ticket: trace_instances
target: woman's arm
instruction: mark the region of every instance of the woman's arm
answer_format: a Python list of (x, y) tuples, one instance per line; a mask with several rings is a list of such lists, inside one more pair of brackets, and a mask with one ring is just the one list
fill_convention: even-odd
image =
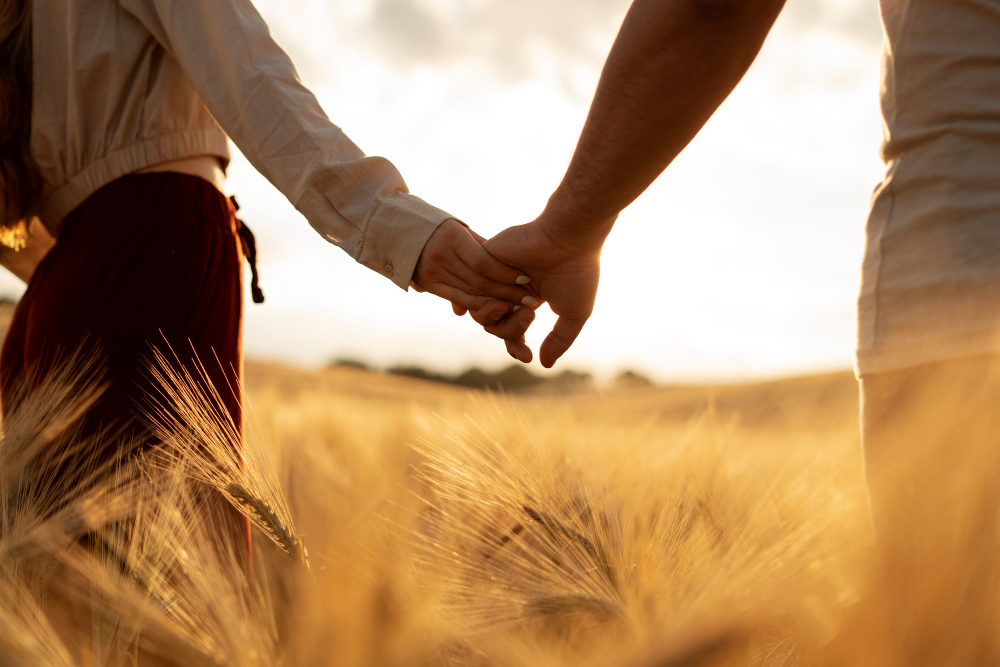
[[(453, 216), (410, 194), (399, 171), (385, 158), (366, 156), (326, 115), (313, 94), (303, 86), (290, 59), (273, 40), (267, 26), (249, 0), (119, 0), (124, 8), (138, 18), (188, 75), (209, 110), (255, 168), (280, 190), (324, 238), (348, 252), (354, 259), (406, 289), (413, 280), (418, 263), (448, 263), (441, 271), (454, 277), (446, 284), (465, 295), (470, 308), (491, 296), (517, 303), (529, 293), (516, 285), (499, 280), (519, 275), (492, 258), (475, 243), (473, 262), (465, 261), (456, 249), (435, 253), (436, 261), (421, 254), (440, 225)], [(454, 293), (441, 294), (435, 282), (425, 288), (453, 301)], [(478, 270), (476, 264), (489, 264), (486, 271)], [(471, 278), (485, 278), (476, 285)]]

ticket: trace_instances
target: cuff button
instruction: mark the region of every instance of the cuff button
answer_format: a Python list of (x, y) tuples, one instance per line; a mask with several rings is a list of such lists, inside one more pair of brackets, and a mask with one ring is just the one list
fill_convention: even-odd
[(391, 264), (386, 264), (384, 267), (384, 272), (386, 276), (391, 277), (393, 274), (393, 268)]

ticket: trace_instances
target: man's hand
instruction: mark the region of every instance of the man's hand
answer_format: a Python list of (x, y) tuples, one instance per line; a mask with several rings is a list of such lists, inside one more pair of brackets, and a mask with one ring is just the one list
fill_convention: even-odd
[[(552, 331), (547, 335), (539, 351), (540, 362), (548, 369), (569, 349), (593, 311), (600, 274), (600, 255), (603, 236), (592, 238), (584, 242), (580, 239), (563, 239), (551, 233), (552, 223), (544, 213), (539, 219), (527, 224), (508, 228), (484, 243), (484, 248), (500, 261), (519, 268), (531, 276), (531, 287), (542, 301), (547, 301), (558, 319)], [(521, 308), (494, 324), (484, 325), (487, 331), (503, 338), (512, 357), (526, 363), (531, 362), (532, 354), (524, 342), (523, 332), (519, 338), (510, 334), (511, 320), (525, 319), (529, 325), (535, 313), (529, 308)], [(477, 322), (485, 318), (480, 314), (473, 314)]]
[(425, 245), (414, 272), (413, 283), (419, 290), (426, 291), (452, 302), (457, 312), (462, 309), (471, 311), (475, 320), (483, 326), (494, 325), (516, 305), (538, 304), (536, 300), (522, 285), (529, 282), (528, 276), (496, 259), (482, 248), (484, 239), (455, 220), (447, 220), (438, 227)]
[[(634, 0), (606, 63), (583, 131), (565, 176), (547, 203), (545, 212), (534, 222), (506, 230), (484, 244), (487, 250), (498, 259), (531, 275), (530, 287), (539, 299), (547, 300), (559, 320), (540, 348), (541, 365), (549, 368), (570, 347), (592, 312), (598, 284), (601, 246), (619, 213), (644, 191), (690, 141), (736, 85), (751, 64), (786, 0), (676, 0)], [(472, 314), (489, 332), (505, 339), (509, 354), (527, 364), (532, 358), (522, 336), (533, 315), (529, 306), (500, 319), (489, 306)], [(459, 314), (471, 306), (461, 303), (454, 307)]]

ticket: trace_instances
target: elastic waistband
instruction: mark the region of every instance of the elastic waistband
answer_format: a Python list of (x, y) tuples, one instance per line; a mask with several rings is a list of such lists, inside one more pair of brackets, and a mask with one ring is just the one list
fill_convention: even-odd
[(193, 127), (153, 138), (142, 139), (107, 154), (90, 163), (81, 171), (46, 195), (41, 204), (40, 219), (54, 235), (58, 233), (64, 218), (104, 187), (143, 169), (170, 161), (205, 155), (219, 156), (225, 163), (229, 161), (228, 141), (225, 133), (213, 122), (207, 127)]

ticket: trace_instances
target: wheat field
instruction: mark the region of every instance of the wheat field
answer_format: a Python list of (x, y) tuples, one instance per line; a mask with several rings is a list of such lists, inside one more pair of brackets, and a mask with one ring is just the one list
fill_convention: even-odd
[[(875, 551), (866, 500), (857, 423), (857, 385), (849, 372), (744, 385), (634, 388), (560, 396), (516, 396), (468, 390), (349, 368), (309, 371), (272, 364), (246, 364), (246, 462), (224, 454), (238, 434), (215, 406), (183, 375), (162, 370), (167, 396), (149, 418), (166, 446), (128, 465), (93, 470), (85, 464), (87, 443), (74, 440), (73, 420), (99, 390), (86, 367), (57, 377), (5, 422), (0, 459), (0, 624), (0, 665), (460, 665), (477, 666), (892, 665), (886, 619), (879, 609)], [(220, 496), (254, 524), (253, 564), (249, 567), (225, 544), (227, 517)], [(55, 443), (64, 454), (54, 462), (43, 456)]]

